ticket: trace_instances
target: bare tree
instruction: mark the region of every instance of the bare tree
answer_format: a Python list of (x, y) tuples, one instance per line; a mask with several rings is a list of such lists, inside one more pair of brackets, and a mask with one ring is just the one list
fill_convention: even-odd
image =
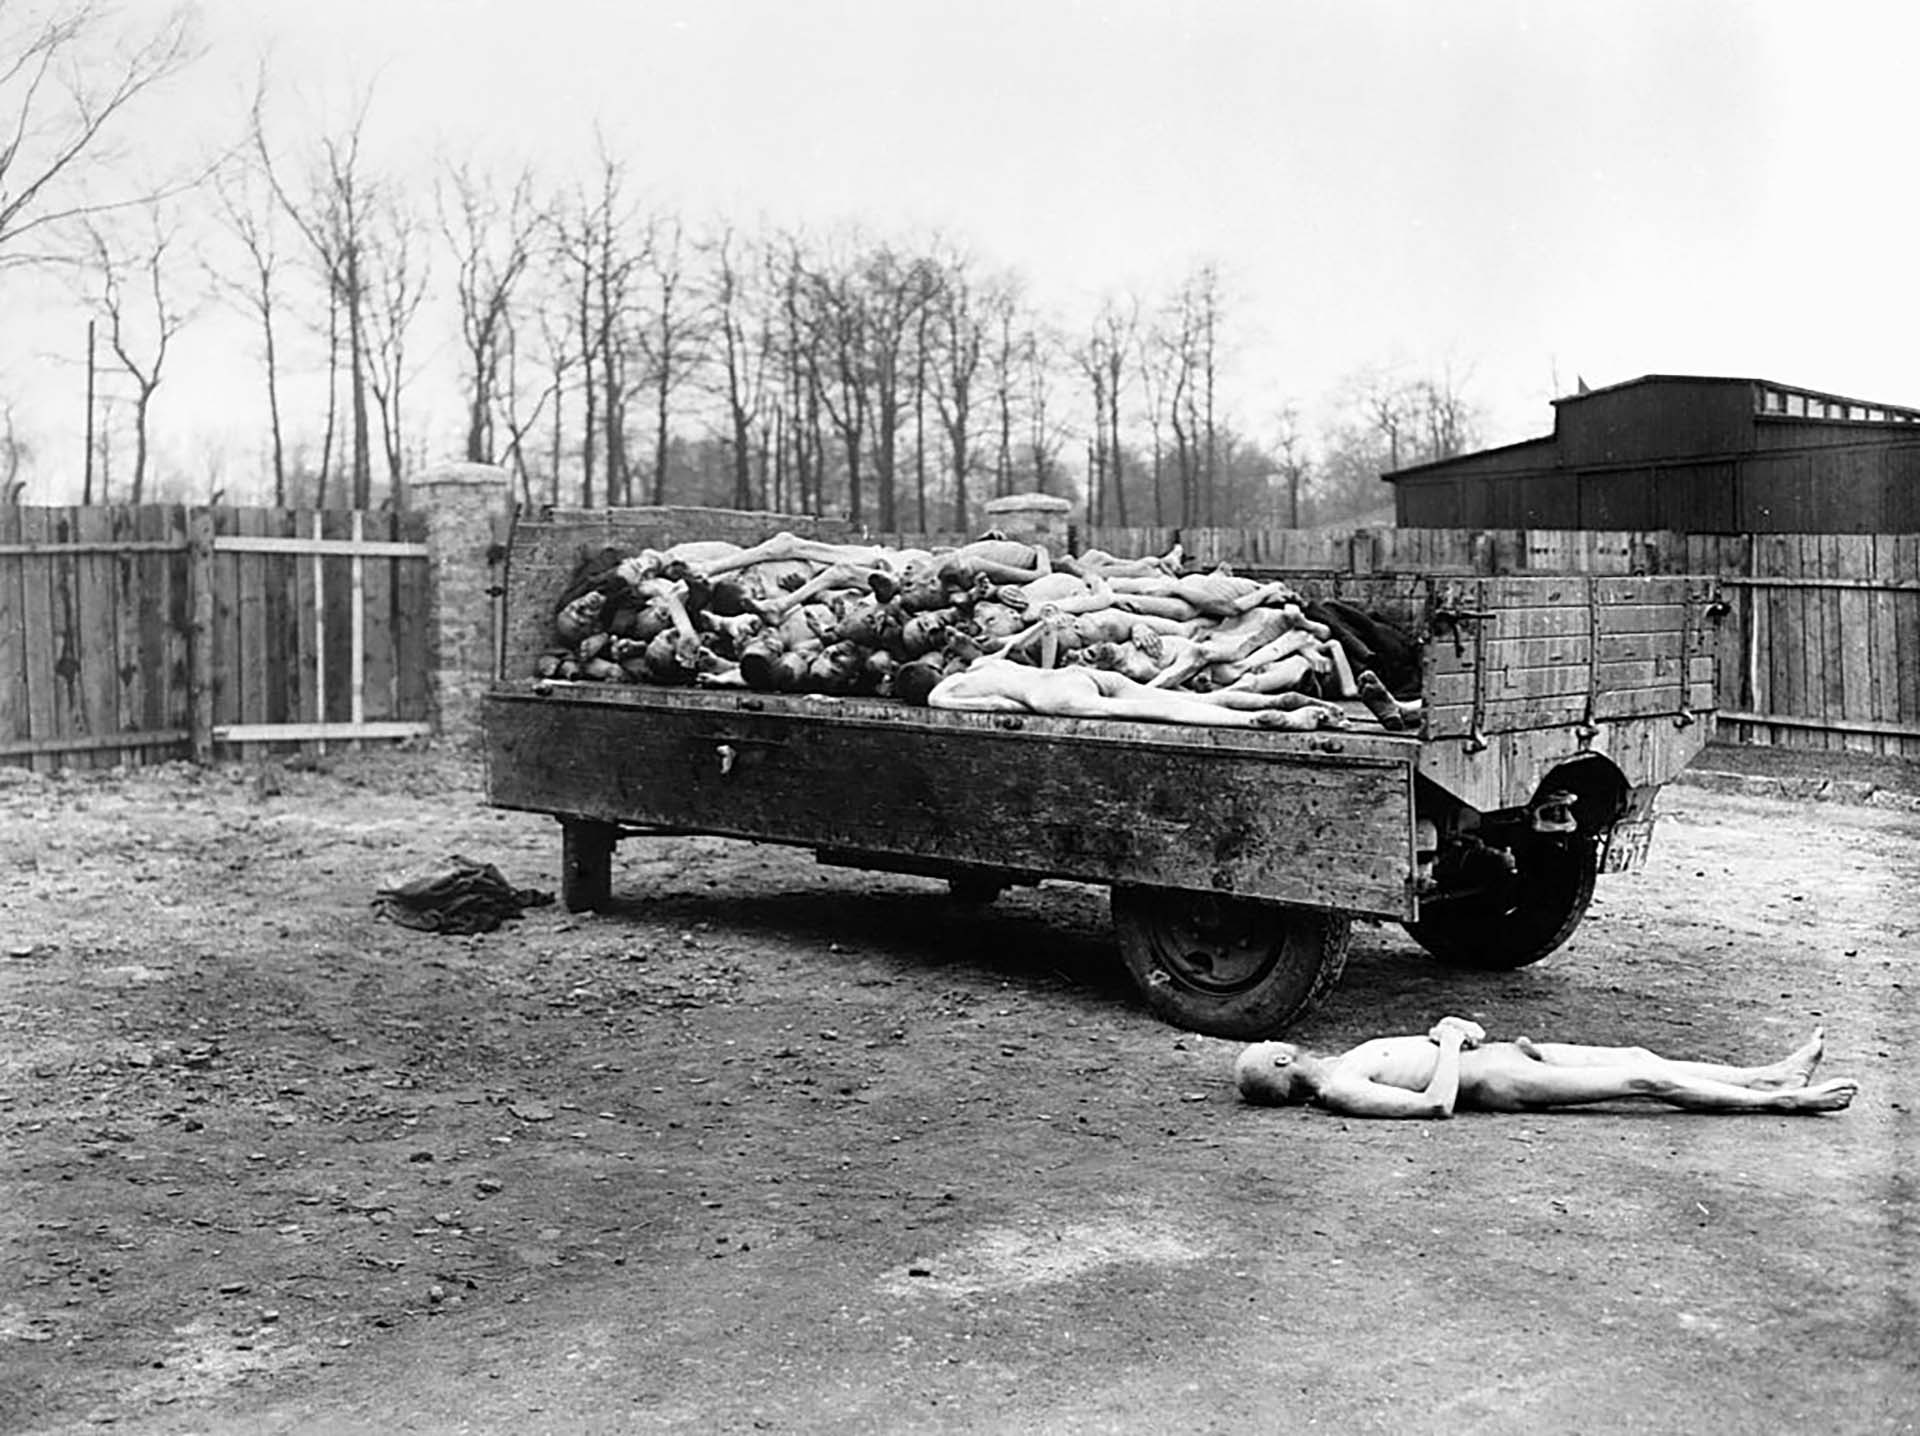
[(1191, 276), (1186, 287), (1189, 305), (1194, 309), (1197, 346), (1198, 403), (1204, 524), (1212, 525), (1218, 522), (1217, 506), (1220, 472), (1220, 454), (1217, 415), (1217, 389), (1219, 354), (1218, 334), (1222, 301), (1218, 270), (1211, 264), (1204, 264)]
[(1180, 524), (1211, 524), (1217, 521), (1220, 462), (1217, 396), (1221, 302), (1218, 273), (1212, 265), (1202, 265), (1186, 278), (1160, 314), (1152, 345), (1157, 355), (1152, 406), (1163, 411), (1174, 438), (1174, 455), (1179, 474)]
[(397, 503), (402, 491), (405, 457), (404, 433), (406, 388), (411, 376), (407, 366), (408, 338), (430, 280), (430, 262), (420, 246), (421, 227), (407, 205), (391, 190), (375, 196), (362, 253), (363, 274), (368, 290), (365, 324), (367, 388), (373, 399), (379, 421), (391, 495)]
[(274, 506), (284, 506), (288, 499), (287, 447), (281, 404), (280, 325), (283, 317), (281, 236), (271, 195), (262, 193), (262, 177), (252, 154), (245, 152), (231, 159), (214, 177), (214, 191), (222, 225), (241, 247), (241, 272), (229, 275), (217, 265), (208, 266), (215, 288), (245, 310), (259, 327), (262, 341), (262, 375), (268, 412)]
[(1424, 436), (1422, 463), (1461, 455), (1478, 442), (1479, 416), (1476, 406), (1463, 395), (1449, 363), (1438, 376), (1419, 380), (1412, 386), (1413, 406)]
[(1272, 448), (1277, 464), (1278, 477), (1284, 486), (1287, 497), (1286, 523), (1289, 528), (1301, 528), (1301, 500), (1311, 472), (1305, 436), (1301, 426), (1298, 410), (1292, 405), (1285, 405), (1275, 415), (1275, 437)]
[(1386, 463), (1390, 472), (1401, 466), (1403, 440), (1416, 419), (1416, 400), (1412, 386), (1401, 380), (1389, 366), (1374, 366), (1361, 371), (1351, 382), (1352, 402), (1384, 444)]
[(1014, 452), (1014, 431), (1016, 395), (1022, 383), (1020, 370), (1026, 336), (1015, 331), (1018, 306), (1017, 281), (1009, 276), (987, 292), (983, 322), (989, 327), (992, 341), (985, 354), (988, 367), (987, 383), (992, 405), (995, 441), (994, 464), (994, 493), (997, 498), (1013, 492)]
[[(560, 501), (565, 437), (565, 396), (574, 367), (579, 361), (573, 338), (568, 310), (564, 301), (558, 306), (539, 306), (537, 313), (545, 383), (540, 392), (540, 403), (547, 404), (550, 414), (550, 429), (547, 483), (547, 502), (557, 505)], [(520, 391), (517, 384), (514, 389), (516, 409)], [(518, 420), (510, 419), (510, 426)]]
[(649, 252), (651, 235), (626, 198), (627, 174), (623, 163), (609, 154), (602, 143), (595, 184), (555, 206), (552, 216), (554, 263), (565, 277), (583, 410), (581, 453), (581, 504), (593, 506), (597, 463), (604, 463), (603, 493), (607, 504), (631, 503), (631, 470), (627, 439), (628, 410), (635, 391), (631, 312), (635, 275)]
[(1122, 528), (1129, 524), (1126, 501), (1124, 452), (1121, 430), (1121, 402), (1130, 356), (1134, 353), (1139, 316), (1139, 301), (1130, 295), (1123, 301), (1110, 301), (1103, 306), (1098, 322), (1101, 326), (1106, 374), (1107, 411), (1106, 415), (1107, 447), (1111, 460), (1112, 491), (1116, 521)]
[(991, 301), (983, 301), (968, 271), (967, 259), (957, 255), (947, 262), (934, 303), (941, 361), (934, 370), (934, 390), (947, 447), (954, 492), (954, 527), (964, 532), (969, 526), (968, 479), (974, 464), (970, 442), (975, 393), (987, 340)]
[[(531, 262), (538, 229), (530, 176), (524, 169), (505, 189), (463, 162), (447, 166), (436, 189), (440, 227), (455, 264), (454, 294), (459, 310), (467, 417), (464, 453), (469, 463), (495, 463), (495, 425), (504, 408), (514, 407), (510, 386), (503, 386), (502, 368), (513, 348), (514, 304)], [(516, 449), (525, 429), (512, 436)]]
[(628, 410), (634, 391), (633, 354), (628, 344), (627, 314), (634, 272), (650, 245), (650, 235), (644, 236), (638, 254), (627, 249), (630, 215), (620, 207), (620, 173), (609, 163), (603, 166), (603, 189), (590, 239), (596, 259), (593, 280), (593, 346), (600, 365), (607, 502), (611, 505), (632, 503), (632, 471), (627, 429)]
[(760, 424), (767, 387), (768, 346), (754, 337), (766, 328), (764, 320), (756, 324), (749, 274), (736, 250), (736, 239), (731, 229), (724, 227), (708, 247), (714, 274), (708, 302), (709, 327), (718, 347), (719, 369), (717, 377), (726, 411), (730, 466), (732, 470), (732, 504), (744, 510), (756, 504), (752, 470), (756, 426)]
[(0, 267), (68, 257), (39, 247), (61, 225), (152, 202), (174, 186), (130, 179), (128, 170), (116, 165), (118, 143), (130, 127), (140, 100), (188, 67), (198, 56), (191, 6), (174, 8), (145, 30), (122, 31), (116, 7), (97, 0), (0, 0)]
[(1093, 415), (1089, 507), (1096, 523), (1113, 522), (1124, 528), (1128, 523), (1124, 478), (1124, 456), (1120, 422), (1121, 400), (1138, 326), (1138, 301), (1110, 296), (1104, 300), (1076, 359), (1090, 386)]
[[(778, 323), (781, 358), (782, 409), (779, 415), (774, 508), (782, 507), (781, 493), (789, 487), (801, 512), (824, 513), (825, 399), (826, 379), (822, 349), (816, 341), (817, 319), (812, 280), (801, 238), (788, 234), (768, 265), (777, 272), (770, 276), (781, 297)], [(784, 482), (790, 464), (791, 484)]]
[(1179, 522), (1185, 525), (1206, 523), (1206, 496), (1204, 492), (1204, 458), (1206, 440), (1200, 395), (1204, 384), (1204, 321), (1189, 283), (1183, 285), (1163, 310), (1153, 338), (1160, 357), (1158, 368), (1168, 426), (1173, 432), (1173, 462), (1179, 476)]
[(1142, 410), (1148, 426), (1151, 487), (1155, 525), (1164, 527), (1168, 523), (1165, 484), (1165, 432), (1172, 408), (1178, 373), (1177, 346), (1167, 342), (1161, 325), (1157, 323), (1140, 332), (1136, 358), (1141, 378)]
[(10, 402), (0, 405), (0, 505), (13, 506), (20, 503), (25, 481), (20, 477), (22, 470), (33, 455), (32, 445), (21, 436), (17, 425), (14, 405)]
[(638, 346), (645, 363), (655, 411), (655, 452), (652, 482), (652, 502), (658, 506), (666, 502), (672, 402), (675, 393), (690, 379), (703, 357), (708, 337), (705, 312), (689, 291), (690, 283), (686, 270), (684, 237), (679, 220), (665, 219), (655, 229), (644, 263), (651, 284), (650, 309), (640, 332)]
[(369, 506), (371, 490), (371, 434), (368, 314), (374, 280), (369, 268), (369, 230), (376, 208), (373, 182), (362, 166), (361, 147), (372, 95), (364, 96), (344, 129), (321, 140), (319, 165), (307, 175), (301, 192), (292, 190), (268, 138), (264, 115), (265, 79), (257, 87), (252, 111), (250, 142), (277, 201), (305, 242), (328, 294), (328, 436), (322, 458), (320, 503), (324, 504), (331, 451), (343, 324), (351, 435), (351, 503), (360, 509)]
[(1036, 326), (1025, 330), (1021, 345), (1026, 384), (1028, 427), (1027, 450), (1036, 493), (1050, 493), (1055, 486), (1066, 435), (1065, 427), (1054, 415), (1052, 403), (1055, 377), (1054, 352), (1061, 347), (1058, 337)]
[(909, 397), (903, 393), (906, 360), (920, 316), (938, 287), (937, 270), (925, 260), (903, 256), (884, 243), (868, 253), (856, 279), (866, 355), (862, 366), (870, 394), (869, 408), (873, 422), (875, 473), (879, 528), (889, 531), (897, 529), (897, 470), (899, 430)]
[(176, 305), (169, 292), (173, 283), (169, 254), (176, 237), (171, 221), (156, 208), (147, 217), (138, 240), (117, 245), (98, 216), (82, 221), (89, 249), (88, 277), (94, 289), (91, 297), (105, 314), (108, 345), (131, 384), (135, 451), (129, 500), (136, 505), (144, 500), (150, 453), (150, 420), (152, 401), (162, 381), (171, 344), (191, 316)]
[(846, 467), (849, 518), (857, 525), (864, 521), (863, 443), (870, 422), (871, 390), (869, 386), (866, 295), (854, 266), (825, 259), (807, 272), (804, 293), (809, 323), (807, 341), (815, 356), (812, 362), (819, 377), (813, 391), (841, 441)]

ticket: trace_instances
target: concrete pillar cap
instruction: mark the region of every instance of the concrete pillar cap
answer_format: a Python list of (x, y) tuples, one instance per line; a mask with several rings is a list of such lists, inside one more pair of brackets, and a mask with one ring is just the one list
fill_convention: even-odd
[(1069, 500), (1055, 496), (1037, 493), (1005, 495), (987, 500), (983, 508), (988, 514), (1013, 511), (1071, 512), (1072, 506)]
[(506, 469), (493, 465), (463, 462), (437, 465), (408, 480), (409, 486), (415, 488), (445, 485), (500, 486), (510, 483), (510, 476)]

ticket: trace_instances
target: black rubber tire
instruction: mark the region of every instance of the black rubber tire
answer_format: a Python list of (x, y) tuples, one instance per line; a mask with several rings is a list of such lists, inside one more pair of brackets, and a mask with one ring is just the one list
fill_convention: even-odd
[(1581, 923), (1593, 896), (1598, 858), (1597, 843), (1580, 839), (1562, 844), (1536, 843), (1518, 851), (1517, 882), (1505, 897), (1475, 897), (1434, 904), (1420, 921), (1404, 924), (1406, 931), (1438, 961), (1457, 968), (1508, 972), (1540, 961), (1565, 943)]
[(1278, 905), (1206, 893), (1146, 887), (1114, 887), (1110, 904), (1121, 956), (1147, 1007), (1164, 1022), (1204, 1034), (1250, 1041), (1273, 1036), (1313, 1008), (1337, 985), (1347, 957), (1352, 922), (1346, 913)]

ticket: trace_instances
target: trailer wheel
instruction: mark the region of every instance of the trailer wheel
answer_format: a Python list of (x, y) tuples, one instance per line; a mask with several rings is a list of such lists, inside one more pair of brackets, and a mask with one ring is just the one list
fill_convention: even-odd
[(1491, 971), (1514, 970), (1541, 960), (1566, 943), (1581, 922), (1593, 897), (1598, 855), (1597, 844), (1587, 839), (1559, 845), (1535, 844), (1518, 850), (1515, 880), (1500, 892), (1435, 903), (1420, 921), (1404, 924), (1408, 933), (1437, 960), (1450, 966)]
[(1112, 915), (1122, 957), (1148, 1008), (1166, 1022), (1208, 1035), (1251, 1040), (1274, 1035), (1316, 1005), (1336, 985), (1346, 961), (1351, 924), (1347, 914), (1182, 890), (1116, 886), (1112, 893)]

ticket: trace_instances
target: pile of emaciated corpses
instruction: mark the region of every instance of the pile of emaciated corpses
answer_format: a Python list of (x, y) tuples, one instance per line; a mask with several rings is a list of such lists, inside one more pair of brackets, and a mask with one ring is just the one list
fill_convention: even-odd
[(1417, 725), (1417, 670), (1410, 641), (1389, 623), (1346, 604), (1307, 602), (1285, 583), (1260, 581), (1227, 571), (1183, 572), (1180, 550), (1151, 558), (1119, 558), (1097, 551), (1066, 558), (1042, 546), (993, 537), (939, 551), (818, 542), (783, 533), (753, 547), (703, 541), (625, 554), (610, 550), (582, 563), (556, 605), (552, 648), (539, 659), (539, 678), (742, 688), (781, 693), (892, 697), (924, 704), (943, 681), (963, 672), (1078, 669), (1119, 676), (1095, 681), (1101, 692), (1135, 694), (1139, 689), (1222, 696), (1235, 707), (1323, 708), (1330, 727), (1340, 700), (1357, 700), (1385, 728)]

